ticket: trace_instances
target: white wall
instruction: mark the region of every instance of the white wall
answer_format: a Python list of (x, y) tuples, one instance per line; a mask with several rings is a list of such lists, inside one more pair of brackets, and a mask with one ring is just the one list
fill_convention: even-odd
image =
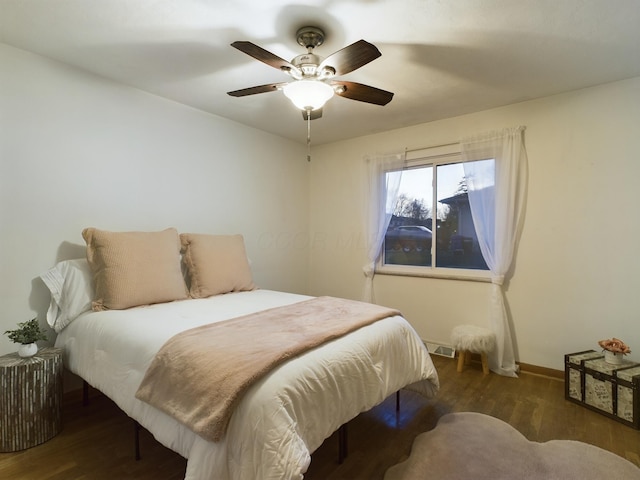
[[(464, 136), (510, 126), (525, 125), (530, 174), (526, 219), (513, 276), (507, 288), (519, 361), (562, 370), (563, 354), (596, 347), (597, 340), (617, 335), (640, 352), (638, 280), (640, 261), (635, 249), (640, 230), (639, 200), (640, 148), (636, 139), (640, 122), (640, 78), (314, 148), (312, 163), (306, 163), (304, 146), (93, 76), (0, 43), (0, 332), (36, 315), (43, 320), (49, 297), (37, 276), (61, 259), (83, 256), (81, 229), (89, 225), (112, 230), (151, 230), (173, 226), (182, 231), (244, 234), (257, 283), (264, 287), (306, 293), (361, 298), (365, 258), (363, 221), (365, 172), (362, 159), (365, 154), (448, 143)], [(425, 339), (446, 342), (452, 327), (460, 323), (486, 324), (488, 285), (461, 281), (379, 276), (375, 280), (376, 302), (400, 308)], [(0, 355), (16, 349), (3, 334), (0, 338)]]
[[(0, 333), (37, 315), (43, 323), (49, 296), (38, 276), (60, 260), (84, 256), (81, 230), (88, 226), (114, 230), (155, 230), (172, 226), (183, 232), (220, 233), (243, 233), (256, 280), (261, 287), (306, 293), (308, 273), (308, 244), (292, 240), (306, 237), (308, 230), (308, 165), (304, 146), (76, 70), (0, 43)], [(0, 334), (0, 354), (16, 351), (16, 346)]]
[[(637, 182), (640, 175), (640, 77), (624, 81), (338, 143), (315, 147), (311, 169), (311, 240), (310, 293), (360, 298), (364, 282), (362, 267), (365, 263), (363, 214), (365, 203), (364, 154), (425, 147), (459, 140), (463, 136), (525, 124), (525, 136), (529, 162), (529, 187), (525, 224), (512, 277), (506, 293), (516, 339), (517, 359), (524, 363), (563, 370), (563, 354), (597, 347), (597, 340), (614, 336), (621, 338), (634, 350), (630, 358), (640, 361), (640, 310), (638, 241), (640, 237), (640, 189)], [(398, 277), (377, 275), (374, 283), (376, 302), (401, 309), (424, 339), (446, 343), (452, 327), (460, 323), (487, 325), (487, 304), (488, 284), (450, 280)]]

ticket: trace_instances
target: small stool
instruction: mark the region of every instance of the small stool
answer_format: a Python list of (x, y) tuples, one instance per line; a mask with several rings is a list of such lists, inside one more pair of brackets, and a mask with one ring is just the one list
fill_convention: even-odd
[(489, 373), (488, 359), (487, 354), (491, 352), (495, 347), (495, 334), (488, 329), (481, 327), (470, 325), (462, 325), (456, 327), (452, 330), (451, 337), (452, 346), (458, 351), (459, 355), (457, 369), (458, 372), (462, 372), (464, 364), (469, 362), (471, 353), (475, 353), (480, 354), (481, 358), (483, 373), (485, 375)]

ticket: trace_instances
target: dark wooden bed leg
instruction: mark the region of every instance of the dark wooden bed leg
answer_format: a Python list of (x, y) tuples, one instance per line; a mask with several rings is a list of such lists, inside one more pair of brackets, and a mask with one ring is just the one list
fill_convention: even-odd
[(134, 420), (134, 439), (135, 457), (135, 461), (139, 461), (141, 457), (140, 453), (140, 449), (139, 434), (141, 426), (138, 422)]
[(84, 380), (83, 379), (83, 383), (82, 402), (83, 406), (88, 406), (89, 402), (89, 383)]
[(347, 424), (345, 423), (339, 428), (338, 433), (338, 464), (342, 464), (347, 455)]
[(396, 413), (398, 414), (400, 411), (400, 391), (399, 389), (396, 393)]

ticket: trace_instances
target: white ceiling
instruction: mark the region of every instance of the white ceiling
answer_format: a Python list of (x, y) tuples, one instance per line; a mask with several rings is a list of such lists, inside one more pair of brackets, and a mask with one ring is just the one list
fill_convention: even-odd
[(312, 143), (319, 144), (417, 124), (640, 75), (640, 2), (636, 0), (320, 0), (291, 2), (284, 0), (0, 0), (0, 41), (194, 107), (296, 141), (306, 142), (306, 126), (301, 114), (279, 91), (238, 98), (227, 96), (227, 91), (290, 79), (285, 75), (229, 46), (235, 40), (248, 40), (287, 60), (305, 51), (294, 39), (297, 28), (308, 25), (322, 27), (328, 38), (315, 52), (324, 57), (362, 38), (376, 45), (383, 56), (342, 78), (395, 92), (392, 102), (383, 107), (336, 97), (325, 106), (323, 118), (312, 121)]

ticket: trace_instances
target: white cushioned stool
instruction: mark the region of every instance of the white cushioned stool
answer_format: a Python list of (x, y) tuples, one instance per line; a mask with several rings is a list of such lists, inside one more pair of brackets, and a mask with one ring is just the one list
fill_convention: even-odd
[(458, 351), (459, 355), (457, 369), (458, 372), (462, 372), (465, 363), (469, 363), (471, 353), (480, 354), (481, 358), (483, 372), (485, 375), (489, 373), (488, 359), (487, 354), (491, 352), (495, 347), (495, 334), (489, 329), (472, 325), (461, 325), (456, 327), (452, 330), (451, 337), (452, 346)]

